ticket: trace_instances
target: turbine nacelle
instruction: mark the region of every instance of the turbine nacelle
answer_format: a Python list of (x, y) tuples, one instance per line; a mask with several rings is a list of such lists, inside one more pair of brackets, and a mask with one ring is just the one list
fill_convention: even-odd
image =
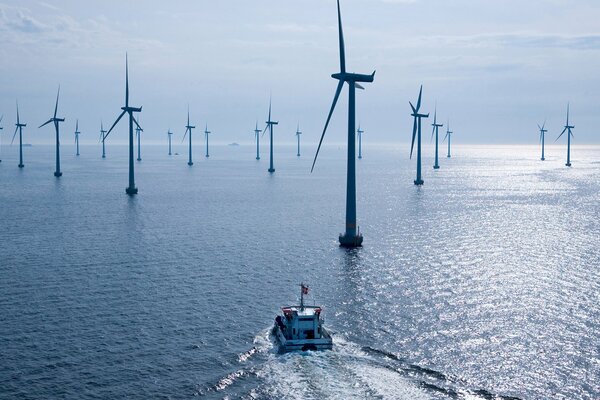
[(126, 112), (140, 112), (142, 111), (142, 107), (136, 108), (138, 107), (134, 107), (124, 106), (126, 107), (121, 107), (122, 110)]
[[(354, 82), (352, 83), (360, 82), (373, 83), (376, 70), (371, 75), (365, 74), (348, 73), (344, 72), (336, 73), (331, 75), (331, 77), (340, 81), (348, 82), (349, 83)], [(363, 89), (359, 84), (359, 88)]]

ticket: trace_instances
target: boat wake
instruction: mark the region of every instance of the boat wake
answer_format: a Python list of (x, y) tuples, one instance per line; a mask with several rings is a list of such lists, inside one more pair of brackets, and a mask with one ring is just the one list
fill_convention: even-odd
[(268, 329), (256, 336), (252, 348), (237, 356), (238, 367), (198, 394), (216, 398), (279, 399), (338, 399), (361, 398), (398, 399), (453, 399), (518, 400), (518, 398), (497, 395), (481, 389), (470, 388), (467, 382), (431, 369), (413, 364), (395, 354), (367, 346), (362, 346), (347, 340), (341, 335), (334, 336), (334, 349), (330, 351), (310, 352), (298, 352), (279, 354)]

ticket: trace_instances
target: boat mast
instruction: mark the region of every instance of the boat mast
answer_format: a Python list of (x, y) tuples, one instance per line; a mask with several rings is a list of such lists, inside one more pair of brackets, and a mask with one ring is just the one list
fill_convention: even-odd
[(301, 288), (301, 296), (300, 309), (303, 310), (304, 310), (304, 303), (303, 298), (305, 294), (308, 294), (309, 289), (308, 285), (306, 285), (303, 283), (300, 284)]

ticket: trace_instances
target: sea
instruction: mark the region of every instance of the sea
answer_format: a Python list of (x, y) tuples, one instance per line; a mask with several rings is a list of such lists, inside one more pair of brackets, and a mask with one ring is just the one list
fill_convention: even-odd
[[(298, 158), (295, 146), (275, 146), (275, 174), (268, 174), (268, 148), (265, 142), (259, 162), (253, 145), (213, 145), (208, 159), (201, 144), (194, 148), (194, 166), (187, 166), (187, 150), (182, 143), (168, 157), (166, 144), (142, 146), (142, 161), (135, 161), (137, 196), (127, 197), (127, 146), (107, 146), (107, 158), (102, 159), (100, 145), (82, 145), (79, 158), (71, 143), (62, 146), (62, 178), (54, 178), (54, 146), (40, 145), (24, 148), (25, 168), (18, 169), (18, 147), (2, 144), (0, 170), (0, 399), (470, 399), (600, 399), (600, 146), (573, 146), (571, 168), (565, 167), (565, 146), (547, 146), (545, 161), (540, 161), (539, 146), (462, 145), (457, 141), (450, 159), (440, 150), (440, 169), (433, 170), (433, 147), (424, 147), (422, 188), (414, 185), (416, 161), (409, 158), (409, 145), (363, 144), (363, 158), (356, 162), (358, 223), (364, 238), (363, 248), (348, 250), (337, 245), (345, 224), (346, 146), (325, 145), (313, 173), (309, 172), (316, 145), (306, 145)], [(298, 302), (302, 281), (310, 286), (309, 303), (323, 306), (325, 323), (335, 339), (333, 351), (279, 354), (269, 332), (280, 307)]]

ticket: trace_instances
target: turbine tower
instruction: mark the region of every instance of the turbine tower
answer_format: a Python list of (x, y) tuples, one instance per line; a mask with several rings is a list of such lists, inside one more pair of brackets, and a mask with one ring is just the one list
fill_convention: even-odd
[(105, 135), (107, 131), (103, 129), (103, 124), (101, 120), (100, 140), (102, 143), (102, 158), (106, 158), (105, 153)]
[(260, 140), (260, 136), (261, 130), (258, 129), (258, 126), (256, 121), (256, 126), (254, 131), (255, 135), (256, 147), (256, 160), (260, 160), (259, 146)]
[(545, 125), (546, 121), (545, 120), (542, 126), (538, 126), (540, 133), (541, 153), (541, 160), (544, 161), (545, 159), (545, 154), (544, 150), (545, 144), (545, 133), (548, 131), (545, 129)]
[(137, 161), (141, 161), (141, 147), (140, 143), (141, 139), (141, 132), (143, 132), (143, 129), (138, 125), (137, 124), (135, 131), (136, 131), (137, 141)]
[(361, 159), (362, 159), (362, 135), (364, 132), (365, 131), (361, 129), (360, 122), (359, 125), (357, 132), (359, 147), (359, 153), (358, 158)]
[(18, 103), (17, 101), (16, 105), (17, 117), (16, 125), (15, 123), (16, 128), (11, 141), (11, 146), (14, 141), (17, 132), (19, 132), (19, 157), (20, 161), (18, 165), (19, 169), (24, 167), (23, 158), (23, 153), (22, 146), (23, 148), (22, 133), (22, 128), (27, 126), (26, 125), (26, 124), (20, 122)]
[(447, 130), (446, 134), (444, 138), (444, 142), (445, 141), (447, 137), (448, 141), (447, 146), (448, 151), (447, 154), (447, 158), (451, 158), (450, 147), (451, 139), (451, 135), (454, 133), (448, 128), (450, 128), (449, 124), (449, 120), (448, 118), (447, 126)]
[(357, 82), (373, 82), (374, 78), (375, 72), (370, 75), (352, 73), (346, 72), (345, 57), (345, 49), (339, 0), (337, 2), (338, 25), (340, 68), (340, 72), (330, 75), (339, 81), (334, 97), (332, 105), (328, 115), (312, 166), (311, 173), (314, 168), (323, 140), (325, 134), (339, 97), (345, 82), (349, 87), (348, 129), (347, 168), (346, 209), (346, 216), (345, 233), (339, 236), (340, 245), (344, 247), (358, 247), (362, 245), (363, 239), (357, 226), (356, 215), (356, 187), (355, 164), (355, 92), (356, 88), (365, 89)]
[(186, 129), (182, 142), (184, 141), (186, 136), (189, 131), (189, 158), (188, 165), (191, 166), (193, 165), (192, 158), (192, 129), (196, 128), (195, 127), (190, 125), (189, 108), (188, 106), (188, 109), (187, 122)]
[(79, 136), (81, 132), (79, 132), (78, 127), (78, 118), (76, 121), (75, 137), (76, 151), (76, 156), (78, 156), (80, 155), (79, 150)]
[(269, 110), (268, 119), (265, 124), (267, 124), (263, 131), (263, 135), (265, 133), (267, 129), (269, 129), (270, 135), (270, 167), (268, 170), (269, 173), (274, 173), (275, 171), (273, 163), (273, 126), (278, 124), (278, 122), (276, 121), (272, 121), (271, 118), (271, 99), (270, 97)]
[(209, 144), (208, 142), (210, 131), (208, 131), (207, 125), (206, 123), (204, 134), (205, 134), (206, 148), (206, 152), (205, 157), (209, 158)]
[(421, 118), (428, 118), (430, 114), (420, 114), (419, 111), (421, 105), (422, 93), (422, 84), (421, 86), (418, 99), (416, 109), (410, 101), (409, 103), (412, 109), (412, 116), (414, 117), (413, 130), (411, 149), (410, 157), (412, 160), (412, 156), (416, 137), (418, 131), (417, 158), (417, 174), (416, 179), (414, 182), (415, 185), (422, 185), (424, 182), (422, 178), (421, 171)]
[(168, 137), (168, 146), (169, 150), (168, 155), (172, 155), (171, 147), (172, 137), (173, 133), (169, 130), (171, 129), (169, 128), (167, 133)]
[(52, 122), (54, 123), (55, 130), (56, 134), (56, 169), (54, 173), (54, 177), (58, 177), (62, 176), (62, 172), (60, 170), (60, 152), (59, 129), (59, 123), (66, 120), (63, 118), (58, 118), (57, 115), (58, 102), (59, 100), (60, 86), (59, 86), (57, 94), (56, 104), (55, 105), (54, 116), (38, 127), (40, 128)]
[(125, 114), (129, 114), (129, 181), (126, 190), (127, 195), (133, 195), (138, 193), (138, 189), (135, 187), (134, 168), (134, 144), (133, 125), (134, 123), (139, 127), (138, 121), (134, 118), (133, 112), (142, 112), (142, 107), (133, 107), (129, 105), (129, 94), (128, 71), (128, 58), (126, 53), (126, 81), (125, 102), (125, 106), (120, 108), (123, 110), (104, 137), (106, 138)]
[[(1, 122), (3, 118), (3, 114), (1, 117), (0, 115), (0, 122)], [(3, 132), (0, 132), (0, 146), (1, 144), (1, 133)], [(3, 127), (0, 126), (0, 131), (3, 130)], [(1, 158), (0, 161), (1, 162), (2, 162)]]
[(569, 109), (570, 107), (568, 103), (567, 110), (567, 117), (566, 124), (562, 132), (557, 138), (555, 142), (566, 132), (564, 131), (568, 131), (567, 139), (567, 161), (565, 165), (569, 167), (571, 166), (570, 155), (571, 142), (571, 138), (573, 135), (571, 130), (575, 128), (574, 126), (570, 125), (569, 124)]
[(443, 127), (443, 124), (438, 124), (437, 121), (437, 106), (434, 113), (434, 122), (432, 125), (433, 128), (432, 133), (432, 140), (435, 133), (435, 162), (433, 168), (435, 169), (439, 169), (438, 147), (439, 139), (438, 132), (440, 127)]
[(299, 129), (299, 122), (298, 124), (296, 134), (295, 134), (297, 138), (297, 157), (300, 157), (300, 135), (302, 135), (302, 133)]

